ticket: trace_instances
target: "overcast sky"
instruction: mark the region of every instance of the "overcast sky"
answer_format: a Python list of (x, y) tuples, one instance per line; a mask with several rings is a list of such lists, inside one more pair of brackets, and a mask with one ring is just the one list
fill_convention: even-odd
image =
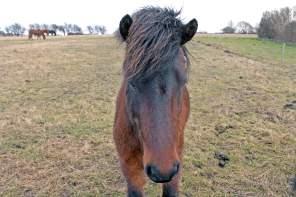
[(99, 24), (107, 27), (108, 33), (112, 33), (117, 27), (121, 17), (127, 13), (132, 13), (136, 10), (144, 6), (150, 5), (167, 6), (183, 10), (181, 18), (186, 22), (195, 17), (199, 23), (199, 31), (216, 32), (220, 31), (231, 20), (236, 23), (242, 20), (250, 22), (254, 26), (259, 23), (262, 13), (267, 10), (278, 9), (287, 6), (291, 7), (296, 5), (296, 0), (204, 0), (206, 1), (198, 0), (68, 0), (1, 0), (0, 5), (0, 26), (2, 29), (6, 26), (16, 22), (23, 24), (27, 28), (29, 24), (36, 23), (57, 24), (72, 23), (79, 24), (84, 30), (87, 25)]

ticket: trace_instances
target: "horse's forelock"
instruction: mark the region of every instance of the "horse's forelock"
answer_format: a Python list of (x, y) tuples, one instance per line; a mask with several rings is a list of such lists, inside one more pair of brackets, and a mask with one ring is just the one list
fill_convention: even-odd
[(133, 23), (129, 31), (129, 35), (126, 42), (127, 43), (126, 56), (123, 68), (126, 77), (130, 79), (145, 75), (151, 75), (157, 71), (164, 69), (170, 65), (167, 63), (177, 57), (177, 54), (180, 47), (180, 31), (182, 24), (181, 20), (178, 17), (181, 11), (177, 11), (167, 8), (146, 7), (138, 11), (132, 15)]

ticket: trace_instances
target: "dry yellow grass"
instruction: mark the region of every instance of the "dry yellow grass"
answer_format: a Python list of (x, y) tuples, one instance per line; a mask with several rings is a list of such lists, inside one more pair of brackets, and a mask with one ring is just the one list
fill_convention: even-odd
[[(112, 130), (115, 104), (114, 100), (121, 81), (121, 64), (123, 60), (123, 47), (112, 37), (81, 36), (77, 37), (62, 37), (40, 40), (29, 41), (25, 38), (17, 39), (0, 39), (0, 196), (125, 196), (125, 183), (120, 171), (113, 143)], [(181, 196), (284, 196), (293, 195), (289, 186), (289, 181), (296, 173), (296, 110), (284, 109), (284, 105), (296, 99), (296, 71), (294, 66), (288, 65), (278, 66), (267, 61), (258, 61), (233, 54), (198, 42), (198, 37), (187, 45), (193, 56), (189, 84), (191, 96), (191, 113), (185, 136), (184, 172), (181, 190)], [(214, 156), (215, 150), (224, 152), (231, 158), (224, 168), (220, 168)], [(157, 196), (161, 190), (157, 185), (149, 183), (146, 188), (147, 196)]]

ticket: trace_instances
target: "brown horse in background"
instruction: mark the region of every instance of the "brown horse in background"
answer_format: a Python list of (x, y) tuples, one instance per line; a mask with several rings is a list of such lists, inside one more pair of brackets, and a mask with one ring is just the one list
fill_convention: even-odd
[(168, 8), (147, 7), (138, 11), (131, 16), (127, 15), (120, 20), (119, 31), (121, 39), (126, 42), (126, 52), (123, 67), (124, 77), (117, 97), (116, 110), (113, 135), (121, 165), (122, 171), (126, 179), (128, 190), (128, 196), (143, 196), (143, 187), (145, 183), (145, 173), (152, 181), (163, 184), (163, 196), (177, 196), (181, 174), (184, 130), (189, 114), (189, 95), (186, 86), (189, 62), (187, 51), (184, 45), (187, 42), (195, 35), (198, 25), (195, 19), (184, 25), (181, 20), (177, 18), (180, 13)]
[(37, 36), (37, 39), (40, 39), (41, 35), (44, 41), (46, 38), (45, 34), (47, 34), (48, 37), (49, 31), (46, 29), (30, 29), (29, 32), (28, 38), (31, 39), (33, 39), (33, 35)]

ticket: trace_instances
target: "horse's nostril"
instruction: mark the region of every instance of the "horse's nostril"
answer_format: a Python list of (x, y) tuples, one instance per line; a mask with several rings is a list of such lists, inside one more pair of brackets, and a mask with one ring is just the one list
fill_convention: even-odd
[(152, 168), (149, 164), (146, 168), (146, 173), (150, 178), (150, 175), (152, 174), (151, 170), (152, 171), (151, 167)]
[(149, 177), (154, 180), (154, 179), (158, 179), (158, 173), (159, 175), (158, 171), (155, 166), (151, 165), (148, 165), (146, 168), (146, 172)]

